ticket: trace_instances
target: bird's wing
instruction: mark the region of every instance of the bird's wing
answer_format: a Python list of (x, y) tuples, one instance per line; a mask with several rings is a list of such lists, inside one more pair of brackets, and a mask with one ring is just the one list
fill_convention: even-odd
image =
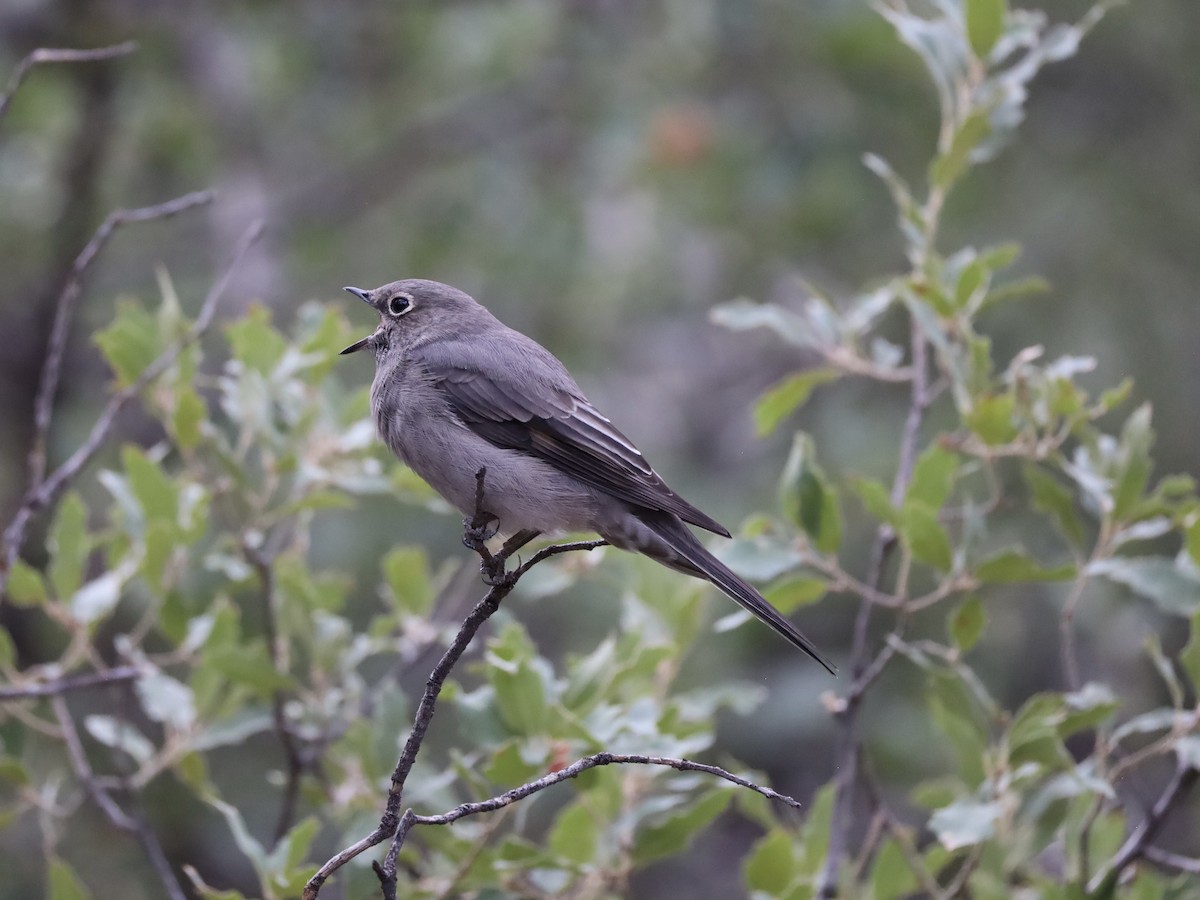
[(537, 343), (507, 328), (500, 339), (476, 335), (469, 345), (459, 340), (442, 341), (419, 348), (420, 362), (465, 425), (493, 445), (534, 455), (581, 481), (632, 504), (677, 515), (681, 519), (724, 536), (730, 533), (719, 523), (674, 493), (653, 469), (630, 440), (591, 404), (559, 361)]

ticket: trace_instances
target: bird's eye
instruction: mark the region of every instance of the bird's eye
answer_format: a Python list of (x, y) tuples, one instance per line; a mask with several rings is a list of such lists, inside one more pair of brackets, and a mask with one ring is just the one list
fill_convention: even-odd
[(398, 317), (409, 311), (412, 306), (412, 299), (410, 295), (405, 293), (400, 293), (391, 297), (388, 303), (388, 310), (391, 315)]

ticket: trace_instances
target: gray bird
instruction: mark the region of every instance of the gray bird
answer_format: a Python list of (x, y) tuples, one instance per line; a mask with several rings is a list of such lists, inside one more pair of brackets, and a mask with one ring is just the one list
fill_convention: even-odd
[(562, 363), (539, 343), (504, 325), (466, 293), (439, 282), (408, 278), (370, 290), (344, 288), (377, 310), (381, 319), (375, 332), (343, 350), (343, 355), (369, 347), (377, 360), (370, 402), (380, 435), (393, 452), (465, 516), (475, 514), (478, 470), (486, 468), (486, 509), (513, 538), (505, 547), (524, 542), (544, 532), (593, 531), (618, 548), (638, 552), (676, 570), (709, 581), (831, 672), (837, 671), (799, 631), (748, 584), (706, 550), (685, 522), (730, 538), (729, 530), (671, 490), (629, 439), (590, 403)]

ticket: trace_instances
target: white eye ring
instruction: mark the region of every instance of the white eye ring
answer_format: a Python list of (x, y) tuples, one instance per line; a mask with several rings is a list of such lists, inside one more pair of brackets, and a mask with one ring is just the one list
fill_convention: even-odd
[(413, 306), (413, 299), (411, 295), (407, 293), (402, 292), (394, 295), (389, 299), (387, 306), (388, 311), (392, 316), (397, 317), (401, 316), (411, 310)]

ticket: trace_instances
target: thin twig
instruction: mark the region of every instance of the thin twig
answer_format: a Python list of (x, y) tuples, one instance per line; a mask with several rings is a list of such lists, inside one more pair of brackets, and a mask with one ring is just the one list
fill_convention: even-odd
[[(853, 678), (851, 691), (836, 707), (840, 717), (841, 730), (835, 755), (838, 770), (834, 780), (834, 802), (828, 846), (819, 881), (818, 896), (836, 897), (839, 868), (848, 844), (853, 812), (854, 787), (857, 780), (859, 748), (858, 717), (864, 692), (892, 657), (885, 647), (875, 661), (879, 665), (869, 665), (867, 658), (867, 639), (874, 602), (869, 596), (862, 596), (854, 627), (849, 668)], [(899, 506), (903, 501), (916, 461), (919, 432), (926, 411), (934, 398), (929, 385), (927, 340), (914, 317), (911, 324), (912, 364), (913, 374), (910, 403), (902, 434), (898, 466), (892, 483), (891, 498), (893, 506)], [(865, 584), (874, 592), (880, 589), (887, 560), (897, 540), (894, 530), (887, 524), (880, 526), (872, 547)], [(902, 614), (897, 621), (897, 628), (903, 628), (906, 619)]]
[(108, 438), (118, 416), (127, 404), (140, 395), (146, 387), (173, 365), (185, 348), (199, 339), (211, 325), (219, 300), (226, 290), (243, 255), (262, 233), (263, 223), (259, 219), (247, 229), (236, 244), (230, 261), (209, 290), (196, 319), (184, 334), (170, 345), (132, 382), (112, 395), (94, 424), (87, 438), (72, 454), (37, 486), (31, 486), (3, 535), (4, 565), (0, 567), (0, 595), (6, 590), (8, 575), (20, 551), (30, 519), (35, 513), (51, 506), (99, 451)]
[(1143, 851), (1143, 857), (1158, 866), (1172, 872), (1200, 875), (1200, 859), (1169, 852), (1153, 846), (1146, 846)]
[(680, 771), (694, 771), (718, 777), (738, 786), (752, 790), (771, 800), (780, 801), (795, 809), (803, 809), (800, 801), (717, 766), (695, 762), (687, 759), (636, 754), (619, 754), (601, 752), (580, 759), (566, 767), (484, 801), (464, 803), (440, 815), (427, 816), (419, 815), (409, 808), (402, 817), (382, 869), (394, 876), (396, 857), (413, 825), (449, 825), (462, 818), (499, 810), (548, 788), (579, 776), (582, 772), (601, 766), (634, 764), (667, 767)]
[(90, 798), (105, 815), (114, 827), (135, 837), (142, 847), (170, 900), (186, 900), (185, 895), (158, 840), (146, 823), (126, 813), (98, 781), (87, 758), (80, 736), (65, 700), (61, 694), (56, 694), (50, 699), (63, 736), (73, 770)]
[[(331, 857), (310, 879), (303, 892), (303, 900), (315, 900), (324, 882), (339, 868), (355, 857), (410, 827), (412, 812), (400, 813), (405, 785), (435, 712), (437, 700), (446, 680), (481, 626), (497, 611), (501, 602), (532, 567), (552, 556), (576, 550), (588, 550), (604, 545), (605, 541), (589, 541), (550, 546), (539, 551), (527, 562), (508, 573), (502, 572), (509, 553), (515, 552), (516, 546), (492, 555), (483, 544), (483, 532), (494, 518), (484, 510), (486, 469), (481, 468), (477, 474), (476, 506), (474, 516), (464, 523), (464, 544), (474, 550), (481, 558), (485, 572), (492, 577), (489, 591), (472, 610), (428, 678), (411, 730), (393, 772), (384, 811), (378, 827), (365, 837)], [(382, 866), (375, 865), (385, 897), (394, 896), (395, 884), (395, 855), (390, 852)]]
[(516, 582), (505, 580), (495, 584), (469, 614), (429, 677), (414, 719), (414, 724), (393, 772), (384, 812), (378, 827), (367, 836), (336, 854), (320, 867), (307, 884), (303, 894), (304, 900), (315, 900), (321, 887), (331, 874), (355, 857), (394, 835), (400, 822), (399, 810), (406, 780), (418, 753), (434, 713), (437, 700), (446, 679), (482, 624), (497, 610), (502, 599), (510, 593)]
[[(283, 749), (287, 765), (286, 778), (274, 834), (274, 842), (278, 843), (288, 832), (293, 824), (301, 781), (310, 764), (304, 753), (286, 715), (287, 696), (281, 688), (272, 693), (272, 713), (273, 727)], [(244, 553), (258, 577), (262, 589), (263, 611), (269, 660), (275, 672), (286, 677), (288, 673), (287, 644), (278, 627), (278, 598), (271, 561), (257, 549), (244, 545)]]
[(58, 297), (52, 329), (43, 363), (39, 385), (34, 406), (34, 437), (28, 459), (30, 488), (36, 488), (45, 476), (48, 435), (52, 418), (54, 400), (59, 384), (62, 361), (72, 318), (81, 292), (84, 274), (118, 228), (124, 225), (171, 217), (197, 206), (212, 202), (214, 194), (211, 190), (191, 193), (157, 205), (133, 209), (122, 209), (111, 212), (73, 262)]
[(1125, 869), (1144, 855), (1162, 828), (1170, 812), (1200, 777), (1200, 771), (1181, 761), (1170, 780), (1144, 819), (1131, 833), (1113, 857), (1092, 880), (1087, 887), (1090, 895), (1099, 898), (1112, 896), (1118, 882)]
[(680, 771), (698, 772), (720, 778), (738, 786), (752, 790), (771, 800), (779, 801), (795, 809), (804, 809), (803, 804), (791, 796), (780, 793), (718, 766), (700, 763), (688, 759), (634, 754), (620, 754), (601, 752), (580, 759), (566, 767), (484, 801), (464, 803), (441, 815), (427, 816), (417, 815), (413, 816), (413, 824), (436, 825), (448, 825), (464, 817), (498, 810), (561, 782), (575, 778), (583, 772), (601, 766), (634, 764), (667, 767)]
[(0, 687), (0, 702), (49, 697), (65, 693), (98, 686), (104, 686), (137, 679), (143, 672), (135, 666), (122, 666), (103, 671), (73, 676), (66, 676), (50, 680), (9, 687)]
[(73, 49), (39, 48), (31, 52), (20, 61), (10, 77), (4, 93), (0, 95), (0, 121), (6, 114), (12, 97), (33, 67), (40, 64), (57, 63), (76, 63), (102, 61), (127, 55), (137, 50), (137, 43), (132, 40), (119, 44), (95, 49)]

